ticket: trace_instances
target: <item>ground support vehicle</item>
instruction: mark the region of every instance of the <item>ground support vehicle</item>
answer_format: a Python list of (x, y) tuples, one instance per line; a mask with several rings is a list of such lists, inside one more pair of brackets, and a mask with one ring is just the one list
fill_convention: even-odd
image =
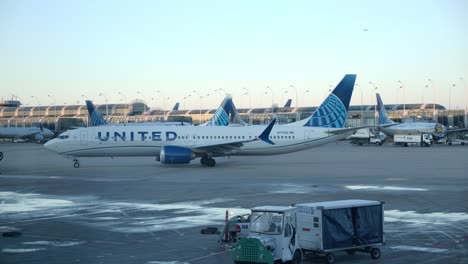
[(384, 213), (383, 202), (378, 201), (360, 200), (342, 200), (337, 201), (313, 203), (297, 204), (297, 215), (298, 237), (299, 245), (304, 252), (311, 252), (319, 256), (325, 257), (327, 263), (333, 263), (335, 260), (334, 252), (340, 251), (344, 251), (352, 256), (356, 252), (362, 252), (369, 253), (372, 259), (379, 259), (381, 254), (379, 247), (385, 243), (384, 232)]
[(415, 144), (428, 147), (432, 145), (433, 143), (433, 138), (431, 134), (402, 134), (395, 134), (394, 137), (394, 143), (398, 145), (402, 145), (405, 147), (409, 146), (411, 144)]
[[(234, 244), (237, 243), (238, 239), (243, 237), (247, 237), (249, 233), (250, 217), (249, 213), (244, 215), (237, 215), (229, 218), (227, 222), (223, 228), (219, 233), (218, 243), (232, 243)], [(206, 230), (209, 231), (209, 229)]]
[(445, 143), (449, 145), (454, 145), (458, 144), (463, 145), (468, 145), (468, 140), (460, 139), (450, 139)]
[(296, 208), (287, 206), (264, 206), (260, 207), (251, 208), (250, 227), (249, 237), (239, 239), (238, 243), (232, 251), (234, 263), (265, 263), (272, 264), (276, 262), (285, 262), (290, 261), (294, 264), (301, 264), (303, 256), (301, 248), (299, 247), (296, 223)]
[(279, 262), (288, 262), (294, 264), (302, 264), (304, 253), (311, 253), (326, 258), (328, 263), (333, 263), (335, 259), (334, 251), (345, 251), (352, 256), (356, 251), (369, 253), (373, 259), (379, 259), (381, 253), (379, 247), (385, 243), (383, 228), (383, 202), (363, 200), (344, 200), (328, 202), (299, 204), (287, 207), (277, 206), (267, 206), (252, 208), (249, 237), (241, 238), (233, 250), (233, 259), (235, 264), (250, 263), (264, 263), (271, 264)]
[(385, 135), (380, 133), (379, 131), (374, 131), (373, 129), (369, 128), (358, 129), (354, 134), (349, 137), (351, 145), (352, 144), (362, 145), (367, 144), (374, 144), (379, 145), (379, 146), (383, 144), (385, 140)]

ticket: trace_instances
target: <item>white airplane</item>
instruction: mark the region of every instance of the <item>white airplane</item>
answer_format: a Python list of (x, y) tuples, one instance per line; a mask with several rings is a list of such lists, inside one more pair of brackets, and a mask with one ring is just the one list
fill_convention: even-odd
[(276, 119), (267, 126), (243, 126), (239, 127), (219, 126), (138, 126), (115, 126), (111, 125), (81, 128), (62, 133), (59, 137), (46, 143), (44, 146), (48, 149), (63, 155), (74, 157), (74, 167), (80, 167), (77, 157), (155, 156), (162, 164), (187, 164), (193, 159), (199, 157), (202, 165), (213, 167), (216, 163), (213, 157), (230, 156), (245, 156), (282, 154), (304, 150), (340, 140), (350, 135), (360, 128), (343, 129), (346, 118), (350, 100), (354, 86), (356, 75), (346, 75), (343, 79), (317, 110), (303, 125), (291, 126), (274, 126)]
[(433, 122), (425, 122), (403, 123), (397, 123), (393, 121), (388, 117), (387, 112), (381, 98), (379, 93), (376, 94), (377, 102), (377, 108), (379, 116), (379, 129), (387, 135), (392, 137), (396, 134), (431, 134), (435, 140), (439, 140), (445, 137), (446, 133), (446, 129), (442, 124)]
[[(130, 124), (128, 123), (108, 124), (101, 114), (90, 100), (85, 100), (90, 120), (90, 126), (112, 125), (118, 125), (122, 126), (133, 125), (131, 126), (137, 125), (146, 126), (150, 125), (167, 126), (191, 126), (191, 124), (186, 122), (135, 122)], [(177, 105), (173, 107), (178, 107), (178, 102)]]
[(39, 125), (39, 127), (0, 127), (0, 138), (24, 139), (28, 139), (37, 142), (44, 142), (54, 137), (56, 135), (52, 131)]

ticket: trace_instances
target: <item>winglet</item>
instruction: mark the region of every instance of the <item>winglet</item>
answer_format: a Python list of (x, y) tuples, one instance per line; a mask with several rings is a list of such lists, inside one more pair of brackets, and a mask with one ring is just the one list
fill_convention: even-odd
[(39, 125), (40, 131), (44, 132), (44, 131), (43, 127), (41, 123), (39, 123)]
[(96, 109), (94, 105), (91, 100), (85, 100), (90, 119), (90, 125), (93, 126), (97, 126), (106, 124), (106, 122), (100, 113)]
[(267, 143), (274, 145), (275, 143), (270, 140), (269, 137), (270, 134), (275, 123), (276, 123), (276, 119), (273, 119), (263, 132), (262, 132), (258, 138)]

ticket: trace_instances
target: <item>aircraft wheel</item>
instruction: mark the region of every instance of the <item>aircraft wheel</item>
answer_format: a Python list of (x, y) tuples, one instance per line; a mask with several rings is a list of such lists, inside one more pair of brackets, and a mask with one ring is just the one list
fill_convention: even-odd
[(216, 161), (212, 158), (208, 158), (210, 159), (207, 159), (207, 164), (205, 164), (209, 167), (214, 167), (216, 165)]
[(75, 161), (73, 166), (75, 167), (73, 168), (79, 168), (80, 167), (80, 163), (77, 161)]
[(200, 163), (205, 166), (209, 165), (208, 164), (208, 158), (204, 157), (203, 156), (200, 160)]

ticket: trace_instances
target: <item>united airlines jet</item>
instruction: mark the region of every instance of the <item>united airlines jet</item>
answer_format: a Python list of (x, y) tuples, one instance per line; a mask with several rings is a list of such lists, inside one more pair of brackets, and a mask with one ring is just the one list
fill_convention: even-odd
[(350, 135), (359, 128), (344, 129), (350, 100), (354, 86), (356, 75), (345, 75), (345, 76), (321, 106), (302, 125), (288, 126), (274, 126), (275, 120), (267, 126), (243, 126), (239, 127), (221, 126), (140, 126), (115, 126), (111, 125), (82, 128), (64, 132), (59, 137), (43, 145), (48, 149), (63, 155), (75, 157), (75, 167), (79, 167), (78, 157), (90, 157), (145, 156), (155, 156), (162, 164), (186, 164), (198, 156), (202, 165), (212, 167), (216, 164), (214, 157), (231, 156), (245, 156), (282, 154), (304, 150), (340, 140)]
[(389, 136), (393, 136), (396, 134), (430, 134), (437, 140), (441, 139), (445, 136), (446, 128), (441, 124), (433, 122), (425, 122), (403, 123), (397, 123), (393, 121), (388, 117), (387, 112), (384, 105), (379, 93), (376, 94), (377, 104), (377, 108), (379, 116), (379, 127), (381, 131)]

